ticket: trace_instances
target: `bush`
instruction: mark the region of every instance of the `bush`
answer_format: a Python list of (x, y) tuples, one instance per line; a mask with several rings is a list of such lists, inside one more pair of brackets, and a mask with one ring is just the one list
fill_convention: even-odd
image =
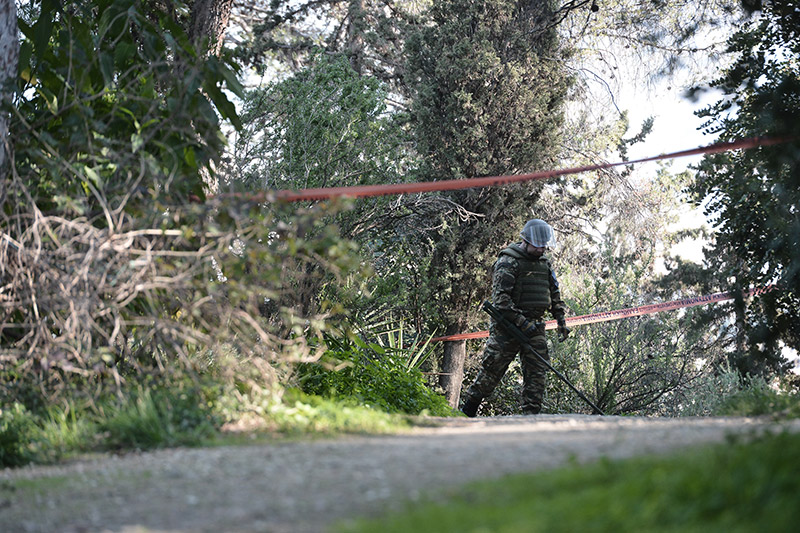
[(718, 414), (732, 416), (754, 416), (784, 412), (793, 413), (796, 417), (800, 412), (800, 395), (795, 392), (789, 390), (781, 382), (777, 387), (773, 387), (764, 379), (760, 377), (749, 377), (744, 379), (741, 387), (732, 394), (723, 399), (718, 410)]
[(8, 408), (0, 408), (0, 467), (14, 467), (26, 464), (31, 461), (32, 452), (30, 448), (36, 428), (33, 418), (29, 412), (19, 403), (14, 403)]
[(720, 414), (722, 404), (739, 390), (741, 386), (741, 379), (738, 371), (724, 367), (715, 373), (704, 375), (680, 391), (680, 397), (676, 400), (675, 415), (680, 416), (712, 416)]
[(791, 416), (800, 416), (800, 395), (787, 378), (778, 382), (773, 386), (760, 376), (743, 376), (735, 369), (723, 368), (717, 373), (703, 378), (688, 388), (676, 411), (683, 416), (755, 416), (782, 412)]
[(424, 376), (418, 368), (411, 366), (406, 358), (399, 354), (389, 352), (377, 344), (367, 344), (360, 340), (336, 339), (330, 337), (326, 339), (328, 348), (319, 362), (298, 364), (297, 380), (302, 391), (308, 394), (348, 401), (378, 408), (390, 413), (402, 413), (414, 415), (426, 413), (435, 416), (451, 416), (453, 412), (445, 398), (426, 386)]

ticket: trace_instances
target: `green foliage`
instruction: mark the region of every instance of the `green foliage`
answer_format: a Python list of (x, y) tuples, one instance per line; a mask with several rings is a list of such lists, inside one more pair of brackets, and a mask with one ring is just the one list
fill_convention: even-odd
[(516, 2), (470, 2), (452, 0), (435, 3), (431, 9), (432, 25), (420, 29), (408, 42), (409, 67), (407, 77), (416, 94), (414, 100), (414, 119), (421, 153), (426, 156), (429, 168), (424, 175), (429, 179), (448, 179), (530, 171), (550, 156), (561, 118), (559, 108), (569, 83), (557, 60), (560, 54), (555, 31), (542, 25), (542, 20), (553, 8), (548, 2), (520, 9)]
[(100, 209), (139, 211), (139, 204), (168, 193), (173, 201), (204, 196), (203, 170), (219, 157), (223, 145), (218, 114), (238, 125), (235, 110), (222, 88), (241, 93), (231, 64), (215, 58), (200, 57), (183, 30), (164, 13), (149, 11), (138, 0), (106, 0), (91, 3), (42, 1), (37, 19), (30, 24), (20, 19), (19, 25), (23, 36), (19, 64), (20, 78), (19, 97), (11, 130), (31, 136), (15, 136), (16, 170), (42, 210), (58, 208), (81, 215)]
[(510, 476), (496, 481), (476, 483), (458, 491), (445, 502), (419, 504), (382, 519), (341, 526), (338, 530), (351, 532), (436, 531), (557, 532), (596, 531), (600, 532), (749, 531), (781, 532), (792, 530), (800, 518), (797, 496), (800, 485), (795, 466), (800, 458), (800, 436), (788, 433), (759, 437), (752, 441), (742, 440), (666, 457), (649, 457), (620, 461), (605, 460), (588, 466), (573, 466), (543, 473)]
[(215, 443), (239, 442), (261, 436), (272, 439), (287, 435), (333, 435), (345, 433), (385, 433), (401, 431), (412, 425), (408, 417), (388, 414), (382, 410), (358, 405), (351, 398), (343, 401), (304, 394), (296, 389), (288, 389), (280, 396), (274, 388), (258, 390), (241, 382), (239, 389), (232, 389), (225, 381), (213, 382), (206, 378), (201, 385), (189, 380), (155, 383), (124, 392), (121, 397), (102, 398), (84, 406), (73, 400), (41, 411), (32, 411), (17, 403), (0, 411), (0, 468), (21, 466), (29, 463), (48, 464), (89, 452), (146, 450), (165, 447), (207, 445)]
[(697, 181), (689, 187), (694, 201), (705, 206), (706, 214), (713, 219), (716, 232), (707, 257), (706, 274), (722, 288), (736, 290), (773, 285), (776, 289), (749, 302), (737, 301), (742, 338), (733, 362), (742, 374), (768, 374), (780, 371), (785, 362), (781, 354), (782, 344), (795, 349), (800, 348), (800, 332), (797, 319), (800, 309), (797, 289), (800, 285), (800, 219), (797, 214), (800, 201), (800, 148), (797, 143), (800, 121), (800, 43), (796, 2), (789, 0), (758, 4), (760, 12), (729, 39), (729, 47), (736, 60), (711, 86), (725, 93), (723, 99), (701, 112), (700, 116), (708, 118), (706, 129), (720, 134), (720, 142), (750, 137), (783, 139), (789, 142), (775, 146), (707, 155), (698, 168)]
[(404, 320), (397, 323), (390, 319), (370, 324), (367, 331), (382, 352), (405, 361), (405, 366), (410, 369), (419, 368), (429, 359), (433, 352), (433, 345), (431, 345), (432, 334), (424, 338), (420, 338), (406, 327)]
[(297, 380), (304, 393), (353, 402), (358, 405), (372, 406), (390, 413), (420, 414), (424, 413), (434, 416), (449, 416), (452, 411), (444, 398), (426, 386), (423, 374), (414, 364), (418, 350), (386, 348), (376, 343), (367, 343), (357, 337), (349, 338), (326, 336), (327, 348), (319, 362), (299, 364), (297, 371)]
[(210, 208), (184, 205), (205, 196), (206, 183), (223, 146), (220, 117), (238, 123), (226, 91), (241, 93), (232, 64), (224, 59), (201, 57), (182, 28), (153, 6), (134, 0), (107, 0), (92, 3), (43, 1), (31, 4), (30, 14), (19, 21), (22, 37), (18, 84), (11, 123), (14, 163), (0, 199), (0, 226), (7, 237), (0, 246), (1, 266), (7, 303), (0, 318), (1, 378), (10, 384), (0, 392), (0, 404), (18, 400), (38, 409), (37, 403), (53, 403), (69, 389), (103, 393), (145, 369), (162, 373), (186, 363), (187, 344), (209, 343), (209, 322), (225, 312), (209, 309), (209, 291), (220, 301), (222, 292), (208, 282), (218, 278), (219, 257), (230, 257), (232, 217), (218, 211), (220, 221), (209, 222)]
[(738, 372), (723, 365), (715, 370), (706, 372), (694, 379), (691, 386), (682, 391), (678, 398), (675, 413), (680, 416), (716, 416), (721, 414), (721, 406), (740, 391), (742, 384), (741, 377)]
[(723, 364), (712, 372), (707, 372), (696, 378), (692, 384), (681, 392), (677, 407), (676, 414), (683, 416), (748, 416), (771, 415), (794, 418), (800, 416), (800, 396), (793, 380), (787, 377), (769, 382), (762, 376), (742, 376), (737, 370)]
[(121, 397), (102, 398), (89, 405), (83, 405), (73, 399), (60, 405), (38, 410), (29, 410), (17, 403), (0, 411), (0, 467), (19, 466), (29, 463), (52, 463), (79, 453), (102, 450), (143, 450), (161, 447), (198, 444), (214, 436), (223, 423), (217, 398), (212, 393), (214, 388), (202, 389), (186, 381), (180, 382), (174, 380), (167, 385), (126, 391)]
[(769, 414), (781, 414), (795, 417), (800, 416), (800, 393), (788, 387), (785, 382), (779, 387), (772, 386), (759, 376), (743, 379), (740, 387), (731, 394), (723, 398), (717, 411), (719, 415), (738, 416), (755, 416)]
[[(690, 309), (683, 314), (674, 312), (628, 318), (624, 320), (575, 327), (569, 339), (563, 343), (552, 342), (551, 356), (555, 366), (591, 398), (604, 412), (612, 414), (676, 414), (676, 401), (704, 369), (702, 360), (713, 360), (720, 355), (709, 346), (703, 330), (688, 328), (696, 312)], [(571, 313), (582, 315), (604, 310), (621, 309), (652, 303), (659, 298), (651, 283), (658, 245), (669, 242), (669, 235), (665, 227), (669, 220), (661, 214), (671, 204), (661, 204), (656, 193), (651, 199), (644, 195), (644, 202), (657, 206), (651, 213), (649, 206), (643, 206), (638, 213), (614, 219), (607, 232), (594, 244), (600, 248), (589, 264), (585, 258), (576, 257), (576, 262), (567, 261), (561, 281)], [(585, 412), (586, 408), (575, 394), (558, 380), (549, 379), (546, 408), (552, 412)], [(579, 245), (574, 248), (568, 243), (565, 252), (572, 256), (584, 248)], [(640, 228), (630, 228), (632, 217), (644, 223)]]
[(379, 3), (356, 1), (322, 0), (297, 4), (291, 0), (273, 0), (259, 3), (259, 16), (254, 18), (252, 26), (246, 24), (240, 36), (246, 38), (237, 45), (237, 53), (260, 73), (270, 70), (281, 72), (305, 69), (320, 49), (328, 55), (346, 54), (355, 72), (362, 76), (379, 79), (390, 84), (393, 92), (403, 92), (402, 73), (403, 45), (411, 27), (420, 23), (417, 14), (425, 9), (430, 0), (409, 2), (401, 0)]
[[(685, 322), (691, 321), (691, 311), (683, 318), (675, 312), (576, 327), (567, 342), (552, 344), (551, 355), (556, 367), (608, 414), (673, 414), (674, 396), (688, 386), (701, 370), (695, 363), (703, 355), (701, 334), (689, 334)], [(620, 309), (652, 302), (655, 295), (646, 288), (653, 256), (644, 255), (636, 262), (617, 257), (608, 250), (603, 255), (603, 276), (593, 278), (591, 273), (584, 277), (571, 272), (568, 304), (576, 315), (595, 313), (598, 309)], [(550, 412), (592, 412), (559, 380), (549, 379), (546, 407)]]
[(222, 119), (240, 125), (228, 93), (242, 95), (234, 64), (226, 57), (205, 57), (189, 40), (185, 31), (155, 4), (129, 0), (108, 0), (92, 3), (59, 3), (45, 0), (19, 23), (23, 34), (19, 84), (12, 121), (15, 163), (0, 199), (0, 226), (7, 238), (0, 242), (0, 268), (5, 288), (0, 333), (0, 378), (10, 385), (0, 390), (0, 406), (17, 400), (34, 409), (63, 398), (121, 392), (123, 382), (131, 391), (143, 376), (204, 372), (212, 366), (220, 379), (256, 380), (274, 386), (281, 371), (280, 362), (308, 349), (302, 337), (326, 326), (315, 311), (330, 312), (334, 305), (321, 294), (326, 285), (346, 280), (357, 289), (362, 270), (354, 243), (341, 239), (330, 221), (342, 205), (296, 210), (277, 204), (267, 212), (262, 205), (205, 201), (207, 189), (215, 187), (215, 170), (223, 149)]
[[(388, 113), (385, 88), (377, 79), (358, 76), (344, 55), (317, 53), (308, 68), (286, 79), (248, 92), (245, 96), (242, 115), (245, 126), (236, 137), (231, 164), (223, 170), (224, 187), (234, 190), (254, 191), (345, 186), (403, 181), (405, 172), (413, 163), (408, 153), (405, 133), (399, 113)], [(369, 248), (375, 245), (375, 234), (392, 225), (392, 219), (384, 218), (392, 198), (379, 198), (368, 202), (349, 202), (336, 211), (330, 210), (323, 223), (306, 229), (306, 238), (337, 226), (342, 236), (353, 239)], [(317, 268), (301, 271), (307, 280), (296, 288), (297, 301), (308, 303), (307, 309), (314, 309), (316, 300), (322, 295), (341, 302), (354, 311), (364, 299), (360, 296), (351, 299), (330, 282), (331, 277)], [(291, 220), (291, 215), (284, 212), (276, 215)], [(372, 265), (372, 258), (366, 256), (365, 265)]]
[[(0, 202), (0, 271), (5, 289), (0, 342), (0, 407), (21, 404), (33, 412), (34, 426), (64, 434), (88, 420), (95, 431), (107, 436), (107, 447), (152, 447), (197, 442), (225, 419), (238, 417), (249, 406), (278, 398), (290, 361), (309, 357), (308, 342), (344, 311), (333, 297), (348, 289), (359, 290), (366, 271), (355, 243), (342, 238), (332, 221), (343, 209), (341, 202), (306, 208), (268, 202), (269, 206), (205, 197), (217, 184), (216, 171), (224, 149), (223, 121), (242, 127), (228, 94), (243, 95), (229, 57), (206, 57), (160, 3), (120, 0), (62, 3), (42, 0), (20, 22), (23, 38), (18, 85), (12, 123), (15, 162)], [(350, 84), (324, 107), (317, 102), (325, 127), (355, 128), (346, 145), (353, 150), (370, 135), (375, 142), (382, 95), (376, 83), (359, 84), (340, 63), (332, 62), (326, 91), (335, 91), (337, 83)], [(103, 413), (77, 409), (77, 419), (48, 418), (45, 406), (93, 403), (102, 405)], [(187, 377), (212, 384), (220, 398), (207, 405), (202, 397), (184, 388)], [(49, 446), (57, 456), (61, 447), (97, 449), (96, 442), (69, 443), (76, 435)], [(336, 108), (349, 110), (346, 123), (337, 123)], [(370, 163), (375, 159), (353, 151), (347, 156)], [(293, 149), (300, 146), (302, 134), (295, 130)]]

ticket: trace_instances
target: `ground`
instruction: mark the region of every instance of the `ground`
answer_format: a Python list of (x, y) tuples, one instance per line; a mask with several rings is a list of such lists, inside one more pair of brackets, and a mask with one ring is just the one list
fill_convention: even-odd
[(324, 532), (339, 521), (361, 516), (372, 516), (446, 494), (447, 489), (475, 479), (496, 477), (509, 473), (550, 468), (572, 460), (580, 462), (661, 452), (713, 442), (724, 442), (728, 433), (751, 434), (769, 427), (787, 427), (800, 431), (800, 421), (779, 424), (760, 418), (681, 418), (677, 419), (575, 415), (540, 415), (465, 419), (430, 419), (430, 427), (420, 427), (406, 434), (383, 436), (362, 436), (195, 449), (173, 449), (120, 456), (101, 456), (56, 466), (42, 466), (0, 471), (0, 529), (4, 532), (126, 532), (212, 532), (309, 533)]

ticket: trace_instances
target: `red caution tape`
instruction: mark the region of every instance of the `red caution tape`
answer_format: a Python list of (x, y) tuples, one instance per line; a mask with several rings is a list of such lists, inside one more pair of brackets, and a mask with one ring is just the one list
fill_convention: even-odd
[[(566, 318), (567, 327), (602, 322), (618, 320), (626, 318), (685, 308), (734, 299), (737, 293), (725, 292), (708, 295), (677, 300), (661, 303), (590, 314)], [(489, 331), (480, 331), (433, 338), (431, 342), (464, 340), (471, 339), (484, 338), (489, 336)], [(743, 296), (750, 296), (764, 293), (772, 289), (772, 286), (766, 288), (754, 289), (742, 292)], [(557, 329), (557, 320), (552, 320), (545, 322), (545, 330)]]
[(208, 197), (208, 199), (221, 199), (232, 198), (249, 201), (259, 202), (279, 200), (288, 202), (303, 201), (315, 201), (341, 197), (355, 198), (464, 189), (468, 188), (496, 186), (573, 174), (659, 160), (714, 153), (740, 149), (747, 149), (784, 143), (790, 139), (776, 139), (755, 137), (731, 142), (713, 144), (703, 147), (629, 161), (625, 161), (522, 174), (439, 181), (323, 188), (314, 188), (295, 191), (287, 190), (268, 191), (259, 193), (225, 193)]

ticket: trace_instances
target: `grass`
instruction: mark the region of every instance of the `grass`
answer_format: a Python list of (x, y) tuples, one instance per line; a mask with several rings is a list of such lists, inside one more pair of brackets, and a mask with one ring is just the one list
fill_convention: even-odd
[(414, 416), (386, 413), (382, 411), (341, 401), (305, 394), (295, 389), (288, 389), (281, 402), (270, 405), (263, 413), (242, 417), (219, 433), (212, 444), (219, 445), (246, 443), (257, 441), (284, 439), (328, 437), (345, 434), (382, 434), (404, 432), (416, 424)]
[(405, 511), (375, 520), (367, 520), (340, 526), (341, 533), (442, 532), (502, 533), (571, 532), (777, 532), (795, 531), (800, 517), (800, 435), (782, 433), (760, 437), (750, 442), (737, 441), (667, 457), (639, 458), (621, 461), (604, 461), (586, 466), (573, 466), (543, 473), (511, 476), (496, 481), (476, 483), (456, 492), (446, 501), (407, 507)]

